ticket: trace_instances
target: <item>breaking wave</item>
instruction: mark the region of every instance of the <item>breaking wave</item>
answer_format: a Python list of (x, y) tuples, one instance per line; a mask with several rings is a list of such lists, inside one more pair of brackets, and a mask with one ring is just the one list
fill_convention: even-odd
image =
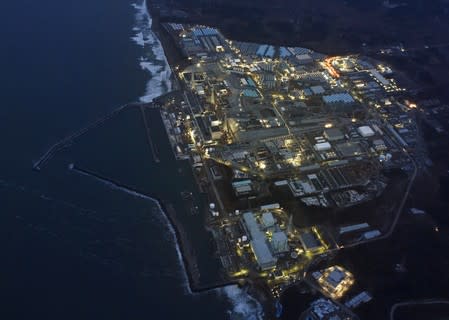
[[(132, 5), (136, 11), (136, 26), (132, 29), (135, 33), (132, 40), (144, 50), (139, 62), (141, 68), (149, 73), (151, 77), (146, 86), (146, 91), (144, 96), (140, 97), (141, 102), (151, 102), (154, 98), (171, 90), (172, 86), (170, 78), (171, 74), (171, 70), (166, 58), (163, 48), (159, 40), (151, 29), (152, 23), (152, 19), (147, 9), (146, 0)], [(244, 290), (235, 285), (231, 285), (223, 288), (214, 290), (224, 295), (227, 299), (232, 304), (232, 308), (229, 312), (230, 319), (253, 320), (262, 320), (264, 315), (262, 305)], [(172, 242), (175, 248), (178, 259), (183, 275), (183, 288), (188, 295), (196, 294), (191, 291), (186, 269), (174, 228), (157, 200), (141, 194), (137, 194), (134, 192), (105, 181), (102, 181), (110, 187), (123, 191), (135, 196), (145, 198), (152, 201), (157, 205), (165, 224), (169, 230), (172, 237)]]
[(159, 40), (151, 29), (152, 25), (152, 19), (147, 9), (146, 0), (141, 1), (143, 2), (133, 4), (132, 6), (136, 11), (136, 25), (132, 30), (136, 33), (131, 38), (138, 46), (142, 47), (143, 51), (139, 61), (140, 67), (150, 75), (150, 79), (147, 84), (145, 94), (139, 100), (143, 102), (151, 102), (154, 98), (171, 90), (172, 88), (172, 84), (170, 79), (171, 73), (171, 69), (168, 63), (162, 46)]
[(255, 298), (248, 294), (245, 290), (240, 288), (236, 285), (231, 285), (221, 289), (222, 293), (226, 296), (231, 303), (233, 308), (229, 312), (230, 319), (235, 320), (262, 320), (264, 315), (262, 306)]

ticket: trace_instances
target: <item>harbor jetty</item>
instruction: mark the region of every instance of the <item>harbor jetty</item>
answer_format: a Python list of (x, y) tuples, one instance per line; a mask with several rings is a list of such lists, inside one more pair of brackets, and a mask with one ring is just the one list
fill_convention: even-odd
[(198, 293), (205, 292), (233, 285), (242, 285), (243, 283), (237, 279), (233, 280), (226, 279), (221, 281), (205, 284), (200, 284), (200, 273), (195, 252), (190, 244), (187, 233), (182, 224), (178, 219), (174, 206), (168, 201), (161, 199), (156, 195), (150, 194), (119, 182), (96, 172), (76, 166), (76, 164), (70, 164), (68, 169), (82, 175), (88, 176), (114, 186), (115, 188), (125, 190), (128, 192), (144, 198), (150, 199), (158, 204), (162, 213), (170, 225), (174, 235), (176, 246), (178, 246), (180, 253), (180, 258), (188, 280), (188, 289), (189, 293)]
[(152, 139), (151, 134), (150, 128), (148, 124), (147, 117), (148, 116), (146, 112), (145, 111), (145, 107), (144, 105), (140, 105), (140, 109), (145, 129), (145, 131), (149, 147), (151, 151), (154, 162), (159, 163), (160, 161), (158, 151)]
[(38, 160), (33, 163), (33, 170), (40, 171), (48, 161), (50, 161), (57, 153), (65, 148), (71, 144), (73, 140), (85, 134), (90, 130), (97, 128), (104, 124), (107, 121), (126, 109), (141, 106), (141, 104), (137, 103), (130, 103), (121, 106), (115, 109), (109, 113), (91, 123), (84, 127), (72, 133), (56, 143), (49, 148)]

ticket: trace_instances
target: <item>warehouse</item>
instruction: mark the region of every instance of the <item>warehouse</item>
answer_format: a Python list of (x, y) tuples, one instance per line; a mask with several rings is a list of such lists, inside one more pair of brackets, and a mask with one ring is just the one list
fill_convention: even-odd
[(250, 180), (243, 180), (241, 181), (237, 181), (232, 183), (232, 186), (237, 197), (248, 195), (253, 192), (252, 181)]
[(342, 131), (337, 128), (328, 128), (330, 129), (325, 129), (323, 135), (330, 141), (335, 141), (342, 140), (344, 137), (344, 133), (343, 135)]
[(324, 93), (325, 93), (325, 89), (321, 86), (317, 85), (319, 86), (314, 86), (310, 87), (311, 92), (315, 95), (320, 95)]
[(362, 126), (357, 129), (357, 130), (359, 134), (363, 137), (370, 137), (374, 135), (375, 134), (373, 130), (372, 130), (370, 126)]
[(331, 149), (331, 146), (329, 142), (321, 142), (323, 143), (319, 143), (315, 144), (314, 149), (317, 151), (326, 151)]
[(338, 150), (342, 157), (350, 157), (357, 156), (362, 154), (362, 150), (359, 144), (358, 143), (350, 142), (346, 142), (337, 145), (336, 148)]
[(346, 104), (350, 104), (355, 102), (355, 101), (352, 96), (348, 93), (338, 93), (336, 94), (326, 95), (322, 97), (325, 104), (329, 105), (330, 104), (341, 104), (339, 103)]
[(311, 63), (313, 62), (313, 58), (308, 54), (298, 54), (300, 55), (296, 55), (296, 57), (298, 64), (302, 65)]
[(341, 227), (340, 226), (339, 233), (340, 235), (350, 232), (357, 231), (369, 228), (370, 227), (368, 223), (359, 223), (361, 224), (357, 224)]
[(320, 250), (323, 246), (319, 239), (317, 237), (313, 232), (314, 231), (307, 231), (300, 234), (300, 241), (305, 250), (308, 251), (312, 252)]

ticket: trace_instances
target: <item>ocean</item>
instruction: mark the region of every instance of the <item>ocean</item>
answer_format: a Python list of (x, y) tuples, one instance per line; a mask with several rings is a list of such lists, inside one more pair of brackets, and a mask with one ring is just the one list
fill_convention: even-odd
[[(77, 163), (90, 164), (130, 181), (140, 178), (135, 163), (151, 166), (140, 147), (142, 143), (133, 131), (138, 125), (131, 117), (123, 119), (120, 127), (109, 127), (111, 138), (102, 140), (101, 145), (87, 138), (73, 141), (73, 145), (56, 156), (40, 171), (33, 171), (32, 166), (52, 145), (121, 105), (134, 101), (148, 102), (171, 88), (170, 73), (161, 45), (151, 30), (151, 18), (143, 1), (109, 0), (41, 0), (1, 1), (0, 9), (2, 48), (0, 52), (0, 124), (0, 238), (2, 257), (0, 267), (0, 318), (5, 319), (177, 319), (184, 317), (202, 319), (261, 319), (261, 305), (235, 285), (199, 294), (191, 292), (173, 230), (155, 199), (67, 169), (67, 161), (76, 159)], [(141, 184), (151, 189), (153, 181), (150, 173)], [(162, 190), (169, 197), (170, 188)], [(160, 128), (156, 135), (164, 135)]]

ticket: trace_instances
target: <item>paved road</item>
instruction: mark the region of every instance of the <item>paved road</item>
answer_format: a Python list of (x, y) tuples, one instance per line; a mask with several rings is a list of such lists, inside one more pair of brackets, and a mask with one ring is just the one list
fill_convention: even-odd
[(449, 301), (447, 300), (432, 299), (428, 300), (419, 300), (397, 303), (393, 305), (390, 311), (390, 320), (394, 320), (394, 316), (395, 312), (398, 308), (406, 306), (421, 305), (441, 304), (449, 305)]

